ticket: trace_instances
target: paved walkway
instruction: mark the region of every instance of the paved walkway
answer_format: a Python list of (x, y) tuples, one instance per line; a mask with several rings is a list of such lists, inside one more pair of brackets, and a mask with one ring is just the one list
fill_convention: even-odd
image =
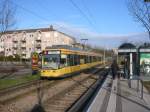
[(150, 112), (150, 94), (146, 91), (145, 87), (144, 90), (143, 99), (141, 99), (141, 93), (137, 91), (137, 82), (136, 80), (132, 80), (131, 83), (131, 88), (129, 88), (128, 84), (128, 80), (118, 79), (112, 80), (111, 76), (109, 75), (104, 83), (102, 87), (97, 94), (95, 98), (89, 107), (86, 111), (89, 112)]

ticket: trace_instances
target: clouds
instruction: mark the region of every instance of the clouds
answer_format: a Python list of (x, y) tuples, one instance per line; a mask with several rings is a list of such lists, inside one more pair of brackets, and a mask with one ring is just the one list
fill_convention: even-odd
[(54, 27), (54, 29), (56, 29), (60, 31), (70, 35), (76, 38), (78, 42), (82, 42), (79, 40), (84, 38), (88, 39), (88, 42), (86, 43), (93, 45), (91, 46), (96, 46), (112, 48), (117, 47), (122, 43), (125, 42), (129, 42), (136, 43), (145, 42), (149, 41), (148, 34), (146, 32), (140, 33), (136, 33), (120, 34), (116, 34), (106, 33), (108, 34), (103, 33), (99, 33), (95, 31), (93, 31), (90, 27), (82, 25), (71, 24), (67, 22), (61, 21), (55, 21), (47, 22), (49, 21), (44, 21), (40, 23), (39, 23), (38, 27), (44, 26), (42, 27), (48, 27), (52, 24)]
[(94, 46), (104, 46), (102, 47), (106, 46), (110, 48), (113, 47), (118, 47), (121, 43), (126, 42), (138, 43), (139, 42), (144, 42), (150, 39), (148, 39), (148, 34), (146, 33), (138, 33), (122, 34), (108, 34), (98, 33), (94, 31), (91, 30), (93, 29), (86, 27), (88, 26), (75, 25), (63, 22), (55, 22), (54, 27), (55, 28), (74, 37), (80, 42), (80, 39), (84, 38), (88, 39), (88, 44), (92, 44)]

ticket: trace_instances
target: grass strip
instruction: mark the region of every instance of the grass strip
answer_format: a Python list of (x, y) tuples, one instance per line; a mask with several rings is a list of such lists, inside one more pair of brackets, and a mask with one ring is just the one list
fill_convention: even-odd
[(30, 74), (19, 78), (11, 79), (0, 79), (0, 89), (11, 87), (19, 84), (28, 82), (34, 80), (41, 78), (40, 77), (40, 75), (39, 74), (35, 75), (32, 75)]

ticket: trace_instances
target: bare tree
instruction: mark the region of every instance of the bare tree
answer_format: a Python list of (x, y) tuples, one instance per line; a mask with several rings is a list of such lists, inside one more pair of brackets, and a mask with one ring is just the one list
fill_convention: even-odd
[[(15, 25), (15, 19), (14, 19), (16, 8), (14, 7), (12, 2), (10, 1), (12, 0), (0, 0), (0, 38), (2, 38), (2, 34), (3, 36), (6, 32), (7, 31)], [(3, 51), (5, 57), (5, 51), (6, 51), (5, 44), (4, 42), (4, 51)], [(6, 59), (4, 56), (4, 62)]]
[(145, 0), (128, 0), (127, 4), (129, 11), (137, 22), (141, 23), (143, 27), (147, 30), (149, 37), (150, 40), (150, 3), (149, 2), (145, 2)]
[(5, 32), (11, 28), (13, 25), (14, 27), (15, 21), (14, 17), (16, 9), (15, 8), (12, 4), (13, 3), (9, 0), (1, 0), (0, 3), (0, 39), (4, 33), (5, 35)]

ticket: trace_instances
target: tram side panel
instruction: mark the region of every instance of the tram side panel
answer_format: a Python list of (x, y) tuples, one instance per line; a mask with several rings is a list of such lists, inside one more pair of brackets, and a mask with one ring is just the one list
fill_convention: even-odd
[(72, 54), (66, 53), (62, 53), (61, 55), (60, 53), (60, 58), (59, 65), (58, 69), (52, 70), (46, 69), (48, 70), (41, 70), (41, 77), (60, 77), (64, 75), (70, 75), (71, 73), (78, 72), (81, 70), (82, 70), (92, 67), (101, 63), (99, 59), (98, 61), (96, 58), (96, 56), (82, 55), (80, 55), (76, 53), (70, 53)]

